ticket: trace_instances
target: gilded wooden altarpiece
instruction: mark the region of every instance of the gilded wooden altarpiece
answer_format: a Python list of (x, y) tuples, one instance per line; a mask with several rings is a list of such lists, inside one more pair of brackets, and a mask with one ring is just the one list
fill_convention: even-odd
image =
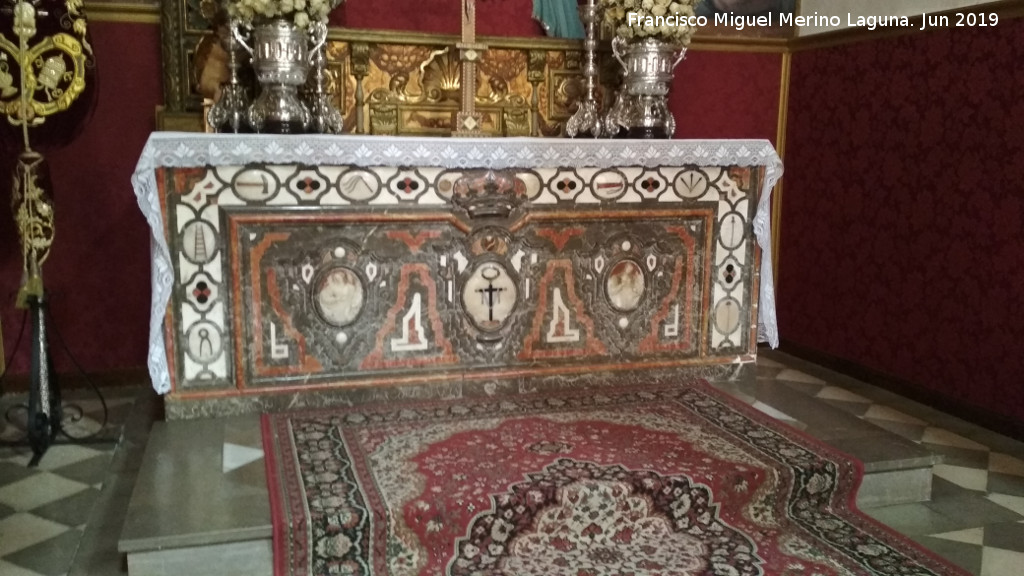
[[(461, 79), (456, 35), (331, 28), (327, 46), (329, 88), (345, 120), (345, 132), (358, 134), (451, 135), (459, 107)], [(573, 114), (582, 86), (582, 42), (547, 38), (480, 37), (479, 41), (488, 46), (477, 67), (476, 106), (482, 114), (482, 133), (491, 136), (561, 136), (566, 120)], [(203, 99), (198, 90), (197, 54), (203, 42), (213, 42), (209, 7), (200, 0), (162, 0), (161, 11), (165, 114), (176, 116), (202, 113)], [(614, 73), (601, 75), (617, 83)], [(604, 57), (606, 70), (612, 59)]]

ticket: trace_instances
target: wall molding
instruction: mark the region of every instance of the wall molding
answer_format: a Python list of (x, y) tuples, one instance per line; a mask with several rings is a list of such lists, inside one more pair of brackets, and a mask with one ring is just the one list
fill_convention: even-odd
[(88, 20), (96, 22), (113, 22), (122, 23), (153, 24), (160, 25), (159, 2), (144, 3), (140, 2), (124, 2), (86, 1), (85, 6), (85, 12)]
[(950, 397), (885, 372), (866, 367), (856, 362), (813, 349), (783, 338), (778, 351), (809, 364), (800, 368), (812, 372), (818, 367), (819, 372), (823, 369), (829, 372), (828, 377), (848, 378), (870, 384), (998, 433), (1008, 436), (1017, 440), (1024, 441), (1024, 422), (1010, 416), (999, 414), (961, 400)]

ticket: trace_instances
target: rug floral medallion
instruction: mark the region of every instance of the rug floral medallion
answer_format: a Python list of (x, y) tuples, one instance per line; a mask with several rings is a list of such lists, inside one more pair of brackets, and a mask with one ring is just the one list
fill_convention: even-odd
[(918, 576), (963, 573), (860, 514), (852, 504), (860, 476), (859, 466), (846, 457), (702, 384), (550, 393), (545, 395), (359, 407), (264, 416), (264, 429), (275, 531), (275, 575), (628, 576), (879, 575)]

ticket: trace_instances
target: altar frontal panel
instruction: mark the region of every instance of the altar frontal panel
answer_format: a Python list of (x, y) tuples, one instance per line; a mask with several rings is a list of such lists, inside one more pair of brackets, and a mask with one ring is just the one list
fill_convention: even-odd
[(433, 167), (256, 165), (158, 169), (156, 173), (174, 272), (174, 286), (164, 328), (173, 388), (169, 400), (268, 395), (431, 383), (480, 383), (609, 372), (748, 363), (756, 357), (758, 257), (751, 225), (764, 175), (762, 167), (716, 166), (455, 170)]

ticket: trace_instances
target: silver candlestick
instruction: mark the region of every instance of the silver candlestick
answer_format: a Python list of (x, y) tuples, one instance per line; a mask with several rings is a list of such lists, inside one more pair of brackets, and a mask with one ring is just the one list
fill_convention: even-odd
[(566, 133), (570, 138), (579, 135), (589, 135), (593, 137), (599, 137), (602, 132), (602, 118), (595, 99), (595, 79), (597, 75), (596, 62), (596, 51), (597, 45), (595, 29), (598, 18), (596, 0), (588, 0), (583, 10), (582, 20), (586, 27), (585, 31), (586, 35), (584, 43), (585, 57), (583, 72), (585, 83), (585, 95), (577, 110), (566, 124)]
[[(343, 131), (343, 117), (332, 101), (332, 96), (328, 90), (328, 78), (326, 68), (326, 41), (314, 49), (311, 58), (311, 68), (304, 91), (311, 117), (309, 128), (310, 133), (339, 134)], [(314, 37), (326, 37), (326, 24), (321, 22), (311, 24), (311, 27), (323, 27), (323, 30), (313, 30)]]
[(248, 118), (248, 109), (251, 103), (247, 86), (241, 79), (241, 71), (247, 64), (248, 57), (232, 33), (232, 24), (221, 25), (218, 30), (218, 34), (221, 45), (227, 54), (228, 81), (222, 84), (220, 97), (209, 110), (208, 123), (217, 132), (226, 132), (237, 133), (249, 131)]

